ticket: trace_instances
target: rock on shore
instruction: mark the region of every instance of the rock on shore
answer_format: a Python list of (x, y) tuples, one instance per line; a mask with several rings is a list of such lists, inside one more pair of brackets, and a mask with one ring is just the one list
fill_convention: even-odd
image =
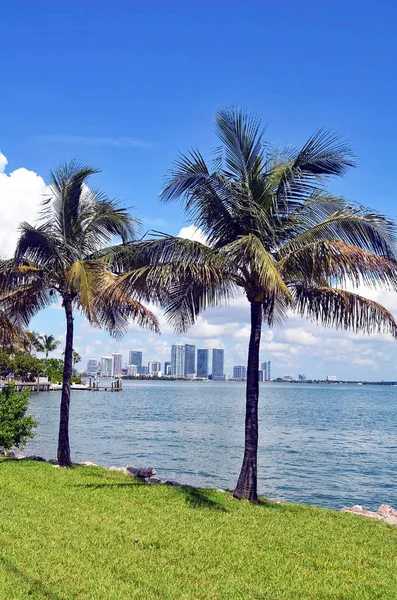
[(371, 511), (367, 510), (360, 505), (355, 505), (351, 507), (343, 507), (341, 511), (368, 517), (388, 523), (388, 524), (397, 526), (397, 510), (390, 506), (391, 505), (383, 504), (375, 511)]

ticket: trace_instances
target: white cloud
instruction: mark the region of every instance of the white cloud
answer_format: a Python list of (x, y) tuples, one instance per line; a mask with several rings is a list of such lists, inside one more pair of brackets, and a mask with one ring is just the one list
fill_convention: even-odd
[(177, 237), (182, 237), (180, 238), (188, 239), (193, 241), (197, 241), (204, 244), (206, 243), (206, 238), (204, 234), (201, 229), (194, 225), (189, 225), (191, 226), (183, 227), (179, 232)]
[(23, 168), (19, 168), (7, 174), (6, 169), (8, 162), (4, 154), (0, 153), (0, 255), (3, 257), (11, 257), (14, 252), (18, 236), (18, 228), (22, 220), (32, 224), (37, 220), (39, 207), (45, 194), (48, 193), (48, 189), (43, 179), (34, 172)]
[(298, 327), (296, 328), (291, 328), (283, 329), (283, 337), (286, 341), (291, 343), (295, 343), (307, 346), (318, 345), (320, 341), (320, 339), (316, 337), (311, 333), (306, 330), (302, 327)]
[(376, 364), (374, 360), (365, 358), (357, 357), (353, 359), (353, 363), (356, 365), (361, 366), (365, 366), (376, 367)]

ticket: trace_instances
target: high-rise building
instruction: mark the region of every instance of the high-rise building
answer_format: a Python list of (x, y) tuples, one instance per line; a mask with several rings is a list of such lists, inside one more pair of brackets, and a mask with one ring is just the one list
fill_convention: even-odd
[(202, 378), (208, 378), (209, 353), (208, 349), (198, 349), (197, 352), (197, 377)]
[(154, 360), (148, 362), (148, 371), (149, 375), (156, 376), (161, 376), (161, 363), (158, 361)]
[(130, 376), (136, 377), (138, 373), (137, 372), (137, 366), (133, 364), (127, 366), (127, 375)]
[(224, 349), (213, 349), (212, 354), (212, 380), (224, 380)]
[(149, 375), (148, 366), (143, 365), (139, 368), (138, 369), (138, 374), (143, 375)]
[(233, 371), (233, 378), (239, 380), (245, 380), (246, 378), (246, 367), (241, 365), (237, 366), (234, 366)]
[(164, 364), (164, 375), (168, 375), (167, 376), (171, 375), (171, 362), (167, 361)]
[(171, 348), (171, 375), (176, 377), (183, 378), (185, 371), (185, 348), (183, 344), (174, 344)]
[(106, 357), (101, 357), (101, 373), (102, 377), (110, 377), (112, 376), (113, 358), (110, 356), (104, 356)]
[(260, 364), (260, 368), (263, 372), (263, 381), (267, 381), (267, 362), (263, 362)]
[(271, 377), (271, 362), (269, 361), (264, 361), (266, 362), (262, 362), (260, 366), (262, 371), (263, 371), (263, 381), (270, 381)]
[(92, 358), (88, 360), (87, 365), (87, 372), (88, 376), (96, 376), (97, 374), (99, 365), (97, 360), (93, 358)]
[(303, 374), (299, 374), (298, 376), (298, 380), (301, 381), (306, 381), (307, 377), (306, 379), (306, 375)]
[(264, 376), (264, 370), (260, 369), (259, 371), (258, 369), (258, 381), (261, 382), (265, 381)]
[(122, 354), (120, 353), (114, 353), (112, 354), (113, 362), (113, 371), (112, 373), (113, 377), (120, 377), (122, 374)]
[(185, 344), (185, 355), (184, 374), (186, 378), (190, 375), (194, 375), (196, 371), (195, 366), (195, 345), (187, 344)]
[(140, 351), (130, 351), (129, 354), (129, 364), (132, 365), (136, 365), (138, 369), (138, 373), (141, 366), (142, 368), (142, 352)]

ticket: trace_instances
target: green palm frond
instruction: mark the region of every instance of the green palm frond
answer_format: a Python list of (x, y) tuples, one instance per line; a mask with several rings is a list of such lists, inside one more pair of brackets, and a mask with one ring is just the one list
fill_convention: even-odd
[(389, 259), (396, 259), (395, 247), (396, 237), (396, 229), (394, 224), (383, 216), (372, 213), (359, 212), (358, 208), (351, 209), (346, 208), (331, 215), (312, 227), (306, 229), (290, 239), (279, 251), (280, 256), (304, 245), (318, 241), (339, 240), (348, 243)]
[[(234, 265), (234, 271), (241, 274), (241, 280), (248, 279), (247, 283), (252, 290), (253, 296), (250, 300), (259, 302), (263, 302), (265, 297), (281, 296), (288, 300), (290, 296), (288, 288), (285, 282), (278, 271), (274, 259), (265, 249), (260, 240), (255, 235), (251, 234), (245, 236), (241, 236), (231, 243), (223, 248), (223, 254), (227, 256), (230, 263)], [(250, 294), (250, 288), (246, 291)]]
[(160, 329), (158, 320), (154, 313), (137, 300), (131, 297), (125, 298), (123, 302), (122, 300), (113, 296), (113, 302), (109, 300), (109, 296), (105, 294), (95, 300), (95, 311), (102, 328), (108, 331), (114, 337), (118, 338), (127, 332), (131, 322), (135, 322), (142, 328), (147, 329), (156, 333), (160, 333)]
[(225, 166), (226, 175), (235, 181), (243, 182), (249, 187), (257, 166), (261, 164), (263, 160), (263, 148), (264, 144), (263, 140), (264, 130), (258, 117), (243, 110), (235, 108), (227, 108), (218, 111), (215, 118), (216, 128), (216, 133), (221, 140)]
[(19, 226), (20, 236), (17, 245), (15, 255), (15, 264), (20, 265), (27, 261), (39, 266), (46, 267), (50, 266), (58, 270), (62, 270), (66, 262), (69, 258), (68, 254), (59, 236), (57, 236), (51, 224), (47, 223), (41, 225), (37, 227), (32, 226), (25, 222)]
[(79, 219), (82, 200), (88, 192), (87, 185), (87, 181), (89, 177), (99, 172), (99, 170), (84, 164), (75, 159), (67, 163), (62, 164), (56, 169), (51, 172), (50, 185), (50, 196), (44, 203), (42, 215), (48, 221), (55, 219), (58, 231), (60, 232), (65, 241), (73, 239), (74, 231)]

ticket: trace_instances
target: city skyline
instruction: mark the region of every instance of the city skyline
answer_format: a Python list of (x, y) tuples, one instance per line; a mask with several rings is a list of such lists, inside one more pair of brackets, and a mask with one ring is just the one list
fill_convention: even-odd
[[(115, 353), (111, 356), (102, 356), (99, 362), (95, 357), (88, 359), (85, 371), (90, 375), (105, 373), (108, 377), (110, 372), (113, 377), (118, 377), (122, 375), (133, 376), (145, 375), (154, 376), (172, 376), (180, 378), (211, 378), (215, 380), (221, 380), (227, 377), (242, 380), (246, 379), (246, 365), (234, 365), (231, 373), (226, 372), (224, 366), (224, 349), (212, 348), (212, 368), (210, 373), (209, 366), (209, 349), (196, 348), (195, 345), (178, 343), (171, 346), (171, 360), (162, 362), (156, 359), (150, 359), (145, 366), (142, 351), (128, 350), (128, 361), (135, 360), (137, 364), (129, 362), (125, 364), (122, 353)], [(260, 381), (271, 381), (271, 360), (260, 363), (258, 375)], [(299, 375), (299, 380), (304, 380), (307, 376)], [(197, 356), (197, 371), (195, 368)]]

